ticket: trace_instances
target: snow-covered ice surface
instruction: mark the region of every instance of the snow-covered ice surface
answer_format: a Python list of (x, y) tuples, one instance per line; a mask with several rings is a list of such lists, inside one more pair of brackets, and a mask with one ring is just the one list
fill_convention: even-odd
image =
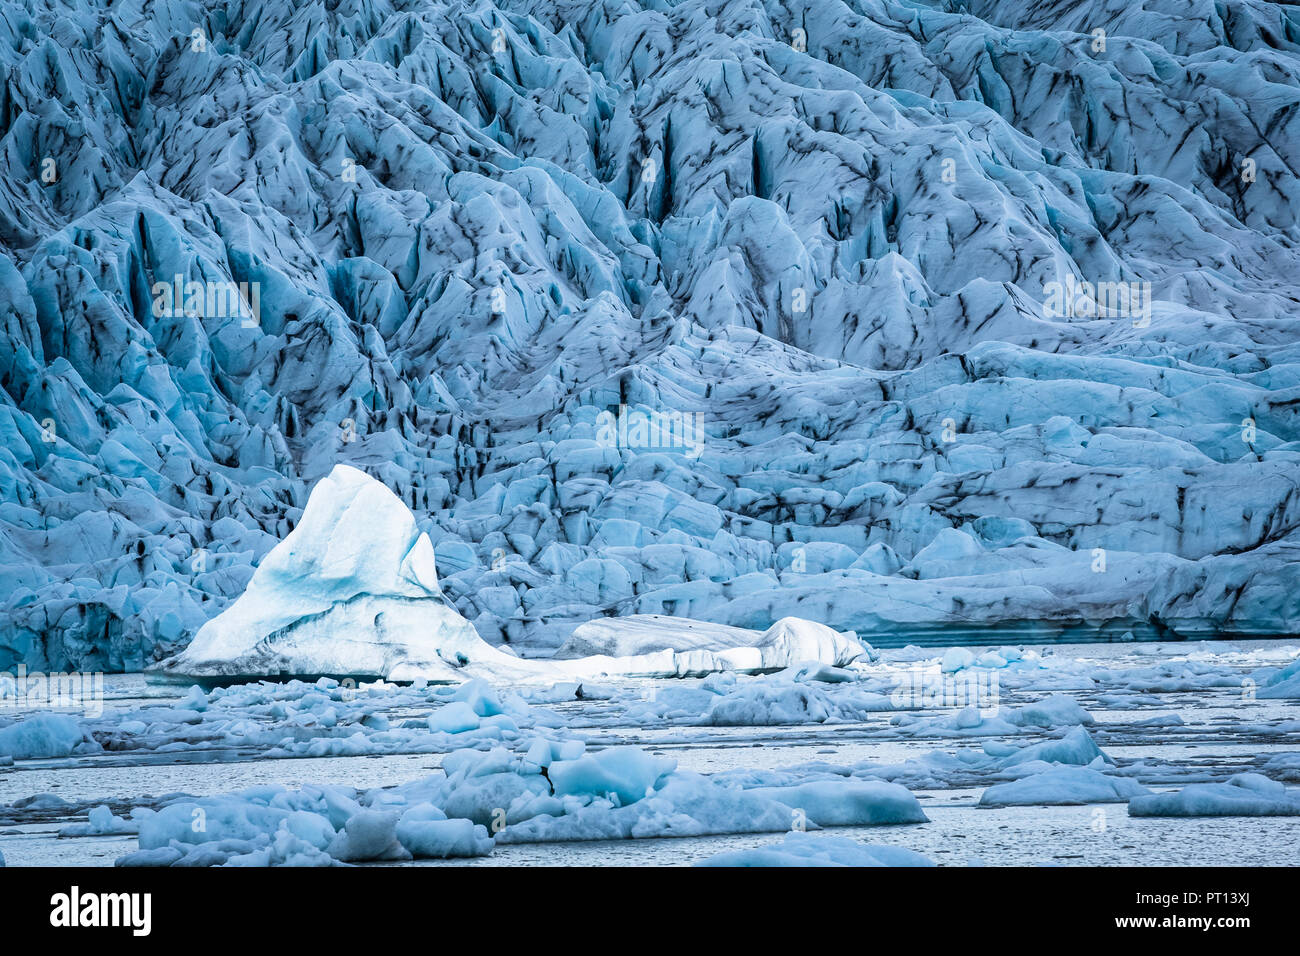
[[(768, 675), (527, 685), (518, 692), (474, 681), (459, 685), (315, 682), (253, 683), (206, 690), (146, 683), (139, 675), (111, 678), (102, 717), (64, 715), (77, 734), (25, 736), (14, 731), (47, 715), (8, 711), (0, 734), (50, 751), (0, 766), (0, 848), (11, 865), (69, 863), (102, 865), (339, 863), (379, 864), (681, 863), (843, 865), (1086, 863), (1159, 865), (1209, 863), (1300, 864), (1300, 724), (1293, 700), (1262, 698), (1257, 689), (1297, 659), (1298, 645), (1256, 641), (947, 649), (896, 648), (843, 668), (805, 667)], [(750, 721), (713, 722), (716, 702), (748, 700)], [(791, 710), (800, 693), (823, 706)]]
[(760, 631), (791, 615), (857, 634), (874, 645), (1295, 634), (1300, 615), (1300, 350), (1296, 330), (1300, 185), (1300, 21), (1292, 5), (1174, 0), (1018, 3), (872, 0), (502, 0), (498, 2), (253, 0), (0, 0), (0, 57), (6, 76), (0, 214), (0, 667), (133, 671), (172, 655), (245, 590), (258, 563), (303, 520), (308, 490), (340, 462), (366, 470), (412, 508), (435, 553), (445, 599), (488, 643), (543, 657), (597, 617), (667, 614)]

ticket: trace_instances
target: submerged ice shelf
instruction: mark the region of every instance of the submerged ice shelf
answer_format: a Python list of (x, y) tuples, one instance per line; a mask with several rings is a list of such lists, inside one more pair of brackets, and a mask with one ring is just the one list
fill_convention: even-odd
[[(131, 0), (0, 0), (0, 61), (7, 75), (0, 236), (0, 667), (136, 671), (175, 655), (242, 595), (273, 548), (304, 520), (309, 490), (341, 462), (366, 471), (402, 499), (437, 558), (447, 634), (543, 656), (598, 617), (679, 616), (759, 632), (792, 615), (884, 644), (1281, 635), (1300, 630), (1300, 338), (1297, 334), (1300, 23), (1289, 5), (1148, 3), (751, 2), (591, 0), (318, 4), (309, 0), (200, 0), (180, 8)], [(375, 613), (401, 620), (410, 610), (396, 591), (381, 606), (359, 595), (352, 620), (365, 633)], [(400, 587), (423, 595), (424, 544)]]

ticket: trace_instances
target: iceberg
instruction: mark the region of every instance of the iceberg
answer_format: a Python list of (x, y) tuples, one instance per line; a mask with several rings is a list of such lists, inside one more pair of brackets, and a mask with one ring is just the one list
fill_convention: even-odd
[(91, 809), (88, 813), (88, 822), (73, 824), (59, 828), (58, 835), (62, 837), (117, 835), (138, 834), (138, 825), (132, 821), (113, 814), (111, 809), (104, 804)]
[(53, 713), (38, 713), (0, 729), (0, 757), (29, 758), (65, 757), (76, 752), (99, 752), (99, 745), (85, 733), (79, 721), (68, 715)]
[[(573, 643), (574, 647), (615, 652), (558, 660), (524, 659), (491, 646), (445, 599), (438, 583), (434, 548), (407, 506), (383, 484), (360, 470), (340, 463), (314, 487), (298, 525), (265, 556), (241, 597), (200, 629), (188, 647), (150, 670), (151, 677), (164, 681), (224, 681), (276, 676), (300, 679), (376, 678), (446, 684), (485, 679), (519, 682), (629, 677), (679, 677), (731, 670), (748, 673), (779, 670), (803, 662), (836, 666), (848, 664), (866, 652), (851, 634), (842, 634), (815, 622), (785, 617), (761, 633), (673, 619), (634, 620), (626, 636), (618, 621), (591, 623)], [(463, 704), (435, 713), (430, 728), (452, 733), (478, 726), (477, 716)]]
[(699, 675), (722, 670), (755, 673), (778, 670), (798, 664), (818, 664), (840, 668), (868, 654), (853, 632), (842, 633), (818, 623), (793, 617), (781, 618), (764, 631), (712, 624), (707, 622), (656, 615), (632, 615), (627, 617), (598, 619), (581, 625), (554, 656), (558, 660), (584, 655), (645, 656), (670, 651), (679, 663), (675, 669), (680, 676)]
[(1192, 784), (1181, 790), (1136, 797), (1129, 801), (1128, 810), (1130, 816), (1146, 817), (1249, 816), (1300, 816), (1300, 791), (1292, 791), (1279, 782), (1259, 774), (1244, 773), (1235, 775), (1225, 783)]
[(1033, 806), (1065, 806), (1098, 803), (1125, 802), (1151, 792), (1131, 779), (1110, 775), (1088, 767), (1058, 765), (1007, 783), (996, 784), (987, 788), (981, 796), (978, 805), (984, 807)]
[(756, 633), (748, 629), (661, 615), (646, 614), (625, 616), (617, 619), (602, 618), (580, 624), (554, 654), (557, 659), (573, 658), (596, 654), (635, 655), (671, 649), (679, 651), (704, 650), (721, 645), (746, 646), (756, 643)]
[(916, 798), (908, 789), (898, 784), (880, 781), (835, 781), (825, 780), (785, 787), (752, 789), (750, 793), (777, 800), (806, 814), (806, 819), (820, 826), (876, 825), (924, 823), (929, 821)]
[(307, 677), (399, 677), (405, 674), (450, 680), (482, 642), (470, 623), (447, 604), (438, 586), (434, 550), (427, 535), (417, 531), (414, 516), (391, 491), (356, 468), (338, 464), (313, 490), (299, 523), (261, 562), (242, 596), (199, 630), (186, 650), (156, 666), (153, 675), (183, 680), (272, 676)]
[(1300, 698), (1300, 658), (1297, 659), (1281, 669), (1262, 675), (1263, 679), (1256, 695), (1262, 699), (1289, 699)]

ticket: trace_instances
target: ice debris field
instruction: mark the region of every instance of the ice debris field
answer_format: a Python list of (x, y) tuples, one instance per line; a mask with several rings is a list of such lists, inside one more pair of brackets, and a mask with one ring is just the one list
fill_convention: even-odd
[[(936, 0), (180, 0), (0, 0), (0, 592), (0, 862), (146, 865), (617, 862), (831, 865), (1300, 862), (1300, 228), (1300, 13), (1273, 2)], [(66, 707), (48, 674), (77, 674), (78, 706)]]
[(0, 729), (0, 849), (11, 865), (65, 863), (130, 866), (379, 864), (397, 862), (777, 865), (1222, 864), (1300, 864), (1300, 732), (1297, 645), (1253, 642), (883, 650), (838, 667), (812, 662), (767, 674), (526, 684), (317, 681), (248, 682), (210, 689), (146, 683), (139, 675), (112, 678), (102, 714), (32, 712)]

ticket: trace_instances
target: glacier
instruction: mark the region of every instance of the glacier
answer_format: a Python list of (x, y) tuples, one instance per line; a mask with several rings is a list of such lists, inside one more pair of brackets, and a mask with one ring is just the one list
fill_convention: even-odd
[(1300, 228), (1300, 13), (1285, 4), (1163, 0), (1003, 4), (985, 0), (440, 0), (0, 1), (3, 164), (0, 188), (0, 667), (137, 671), (201, 649), (309, 512), (308, 492), (341, 464), (368, 473), (404, 503), (425, 541), (400, 586), (432, 589), (421, 568), (440, 569), (438, 620), (514, 660), (550, 657), (593, 620), (667, 617), (760, 633), (791, 616), (879, 646), (1275, 636), (1300, 632)]

